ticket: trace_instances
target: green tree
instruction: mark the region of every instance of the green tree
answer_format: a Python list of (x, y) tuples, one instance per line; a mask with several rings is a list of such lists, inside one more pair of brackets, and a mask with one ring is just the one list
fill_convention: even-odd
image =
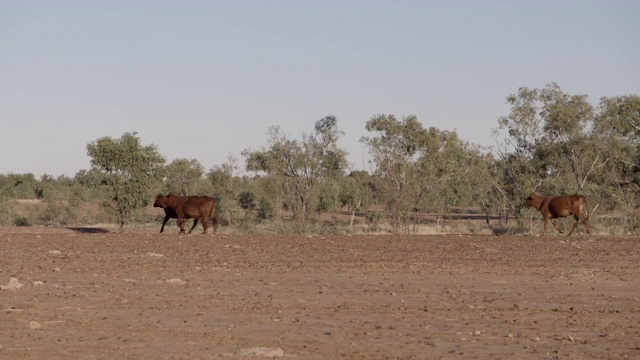
[(341, 206), (346, 206), (351, 215), (350, 223), (350, 227), (353, 227), (356, 211), (366, 209), (373, 203), (374, 191), (374, 183), (373, 178), (367, 171), (361, 170), (357, 171), (353, 171), (347, 176), (340, 179), (340, 190), (339, 197)]
[(337, 126), (337, 119), (333, 116), (327, 116), (315, 123), (314, 132), (303, 134), (302, 140), (289, 139), (277, 125), (268, 129), (268, 145), (260, 151), (245, 150), (243, 154), (247, 159), (247, 171), (265, 172), (271, 180), (272, 189), (278, 192), (272, 196), (276, 204), (282, 200), (293, 213), (293, 217), (303, 225), (314, 210), (313, 203), (317, 186), (327, 179), (343, 174), (346, 167), (346, 152), (338, 147), (337, 142), (342, 133)]
[(111, 194), (111, 189), (103, 183), (103, 172), (95, 168), (88, 170), (85, 169), (78, 171), (74, 177), (74, 182), (80, 186), (85, 192), (84, 197), (84, 201), (96, 203), (100, 202)]
[(430, 189), (431, 183), (426, 181), (424, 177), (430, 175), (424, 172), (423, 164), (419, 165), (417, 161), (422, 153), (435, 153), (440, 146), (440, 132), (434, 128), (425, 129), (415, 116), (408, 116), (399, 121), (394, 115), (375, 115), (366, 124), (366, 130), (375, 134), (370, 137), (364, 137), (360, 140), (367, 146), (372, 158), (371, 163), (374, 167), (373, 174), (377, 198), (385, 207), (389, 214), (391, 225), (394, 231), (399, 231), (402, 226), (408, 226), (413, 216), (414, 209), (418, 208), (421, 200)]
[(499, 118), (500, 130), (507, 130), (507, 136), (498, 148), (499, 168), (503, 176), (498, 178), (497, 188), (518, 218), (524, 199), (533, 190), (544, 194), (565, 193), (585, 193), (594, 210), (601, 204), (608, 203), (609, 210), (612, 197), (624, 199), (621, 204), (635, 203), (632, 183), (633, 169), (637, 161), (637, 137), (640, 121), (638, 96), (628, 96), (602, 99), (597, 110), (590, 104), (586, 95), (573, 95), (563, 92), (557, 84), (551, 83), (541, 89), (520, 88), (518, 93), (509, 95), (506, 102), (511, 105), (510, 115)]
[(408, 116), (399, 121), (392, 115), (378, 115), (371, 118), (365, 126), (368, 131), (375, 133), (375, 136), (365, 137), (361, 140), (368, 146), (374, 168), (375, 190), (380, 202), (384, 205), (390, 216), (390, 222), (395, 232), (404, 227), (407, 232), (423, 221), (422, 212), (435, 212), (438, 216), (438, 224), (442, 216), (448, 216), (455, 207), (470, 207), (480, 199), (474, 195), (480, 186), (487, 187), (486, 181), (478, 179), (478, 174), (487, 174), (486, 170), (493, 159), (484, 153), (480, 147), (460, 139), (455, 131), (442, 131), (434, 127), (424, 128), (415, 116)]
[[(543, 120), (539, 115), (540, 102), (539, 97), (539, 90), (521, 87), (516, 94), (511, 94), (505, 99), (511, 107), (509, 115), (498, 118), (499, 127), (494, 133), (497, 144), (495, 151), (498, 157), (497, 172), (500, 176), (494, 178), (494, 186), (501, 196), (503, 207), (509, 209), (510, 213), (514, 214), (518, 223), (522, 225), (520, 213), (527, 195), (536, 189), (542, 181), (544, 174), (537, 162), (536, 155), (539, 145), (544, 142)], [(506, 130), (506, 136), (501, 137), (501, 132)]]
[(165, 188), (170, 193), (185, 196), (198, 195), (202, 184), (202, 180), (204, 173), (204, 167), (195, 159), (190, 160), (186, 159), (176, 159), (165, 167)]
[(500, 182), (496, 180), (500, 175), (497, 161), (494, 158), (492, 153), (486, 153), (479, 156), (470, 173), (474, 180), (470, 184), (473, 188), (472, 193), (473, 203), (477, 205), (485, 215), (485, 220), (488, 225), (490, 222), (490, 215), (498, 213), (501, 222), (504, 211), (502, 198), (497, 185)]
[(36, 198), (36, 189), (38, 185), (38, 181), (33, 174), (29, 173), (24, 174), (12, 174), (0, 175), (0, 188), (3, 188), (7, 193), (7, 194), (16, 199), (32, 199)]
[(339, 210), (340, 206), (340, 185), (338, 180), (333, 178), (329, 178), (318, 185), (316, 193), (315, 205), (317, 213), (319, 214), (330, 211)]
[(604, 150), (602, 155), (612, 159), (606, 165), (604, 171), (600, 172), (599, 182), (602, 186), (592, 192), (597, 202), (596, 206), (601, 205), (606, 210), (618, 209), (621, 214), (620, 219), (626, 231), (633, 233), (638, 233), (640, 226), (640, 215), (638, 215), (638, 205), (640, 201), (640, 95), (627, 95), (609, 98), (604, 97), (600, 100), (594, 132), (600, 134), (604, 144)]
[(0, 183), (0, 225), (5, 225), (10, 224), (15, 214), (15, 206), (13, 197), (12, 197), (8, 186), (3, 186)]
[(240, 193), (242, 189), (241, 184), (241, 179), (236, 176), (238, 169), (237, 158), (233, 155), (229, 154), (227, 158), (227, 162), (222, 164), (213, 166), (206, 176), (210, 191), (215, 192), (215, 196), (217, 204), (218, 214), (221, 222), (227, 225), (233, 225), (239, 222), (244, 217), (246, 213), (239, 201)]
[(418, 152), (427, 142), (427, 135), (416, 116), (409, 116), (399, 120), (393, 115), (376, 115), (366, 122), (366, 130), (376, 135), (369, 137), (363, 137), (360, 141), (367, 146), (372, 157), (371, 163), (374, 167), (373, 173), (378, 199), (385, 207), (389, 214), (391, 225), (394, 231), (398, 231), (402, 225), (406, 223), (410, 212), (413, 209), (418, 192), (410, 186), (417, 178), (417, 172), (415, 166), (415, 160)]
[(510, 115), (499, 118), (500, 130), (507, 130), (507, 136), (497, 149), (500, 170), (503, 175), (495, 185), (518, 219), (523, 205), (523, 200), (530, 192), (537, 191), (544, 193), (584, 193), (590, 181), (611, 159), (606, 150), (605, 140), (601, 132), (594, 131), (596, 114), (586, 95), (571, 95), (563, 92), (557, 84), (551, 83), (541, 89), (520, 88), (517, 94), (512, 94), (507, 97), (507, 102), (511, 107)]
[(434, 212), (440, 217), (449, 215), (454, 207), (462, 207), (471, 205), (475, 188), (478, 183), (477, 172), (480, 166), (483, 156), (479, 148), (458, 138), (457, 132), (441, 131), (437, 141), (431, 141), (435, 146), (430, 147), (421, 152), (417, 165), (419, 170), (420, 200), (418, 208), (423, 211)]
[(571, 95), (561, 91), (557, 84), (551, 83), (539, 92), (542, 105), (540, 115), (544, 121), (543, 129), (545, 137), (538, 154), (542, 163), (556, 165), (545, 169), (550, 176), (555, 171), (562, 172), (565, 166), (565, 172), (573, 178), (574, 186), (567, 185), (575, 191), (571, 192), (583, 193), (590, 177), (596, 171), (603, 167), (611, 158), (607, 156), (604, 140), (600, 133), (592, 131), (595, 125), (595, 112), (586, 95)]
[(155, 145), (143, 146), (136, 132), (123, 134), (121, 138), (102, 137), (92, 142), (87, 145), (87, 153), (91, 158), (92, 169), (97, 171), (101, 176), (101, 182), (110, 188), (110, 195), (103, 205), (106, 210), (114, 214), (122, 232), (130, 219), (143, 210), (153, 196), (151, 192), (155, 182), (159, 180), (162, 167), (165, 162), (164, 157), (160, 155)]

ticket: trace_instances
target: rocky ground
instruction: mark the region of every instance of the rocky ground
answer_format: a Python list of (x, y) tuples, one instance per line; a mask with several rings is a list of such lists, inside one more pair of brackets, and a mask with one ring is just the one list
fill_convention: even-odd
[(173, 229), (162, 235), (153, 230), (129, 230), (125, 235), (101, 229), (25, 228), (1, 227), (0, 236), (0, 359), (107, 359), (260, 358), (323, 359), (609, 359), (640, 358), (640, 240), (633, 237), (568, 237), (395, 235), (321, 236), (206, 235), (177, 236)]

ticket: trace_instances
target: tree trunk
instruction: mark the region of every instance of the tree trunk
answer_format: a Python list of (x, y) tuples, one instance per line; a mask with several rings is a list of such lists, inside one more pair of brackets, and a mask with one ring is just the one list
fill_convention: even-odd
[(354, 227), (353, 226), (355, 215), (356, 212), (361, 203), (361, 201), (359, 201), (357, 205), (353, 207), (353, 209), (351, 211), (350, 228)]

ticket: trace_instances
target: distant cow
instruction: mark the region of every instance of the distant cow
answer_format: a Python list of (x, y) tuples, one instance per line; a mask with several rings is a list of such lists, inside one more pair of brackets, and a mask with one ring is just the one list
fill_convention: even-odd
[[(164, 228), (169, 219), (176, 219), (178, 218), (177, 213), (173, 208), (168, 208), (168, 207), (163, 209), (165, 213), (165, 217), (163, 221), (160, 233), (163, 233)], [(189, 233), (191, 233), (196, 226), (198, 222), (198, 219), (194, 219), (193, 225), (190, 230)], [(162, 196), (164, 195), (160, 195), (158, 196)], [(161, 206), (157, 206), (155, 207), (159, 207)]]
[(218, 220), (215, 208), (215, 202), (213, 198), (206, 196), (180, 196), (171, 194), (167, 195), (158, 194), (155, 199), (154, 207), (159, 207), (164, 209), (165, 213), (165, 218), (160, 232), (162, 232), (167, 221), (171, 218), (176, 218), (178, 227), (180, 228), (180, 234), (185, 233), (184, 226), (187, 219), (194, 218), (194, 223), (189, 232), (190, 234), (196, 226), (199, 219), (204, 228), (203, 234), (207, 233), (210, 220), (213, 220), (214, 226), (214, 232), (216, 232), (218, 225)]
[(586, 229), (586, 232), (591, 235), (587, 216), (585, 214), (585, 210), (587, 202), (586, 197), (581, 195), (539, 196), (532, 192), (528, 197), (525, 204), (528, 207), (534, 207), (540, 211), (544, 218), (544, 229), (542, 235), (546, 233), (548, 223), (550, 218), (554, 226), (558, 232), (562, 233), (558, 226), (558, 219), (573, 215), (575, 220), (572, 228), (568, 235), (572, 235), (578, 224), (578, 220), (582, 221)]

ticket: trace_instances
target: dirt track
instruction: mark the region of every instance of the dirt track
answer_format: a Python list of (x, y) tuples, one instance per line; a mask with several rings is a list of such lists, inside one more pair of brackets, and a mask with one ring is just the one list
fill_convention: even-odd
[(322, 236), (194, 235), (156, 234), (157, 229), (124, 233), (96, 233), (50, 228), (0, 228), (0, 359), (87, 359), (258, 358), (267, 356), (297, 359), (449, 359), (453, 358), (502, 359), (607, 359), (640, 358), (640, 242), (638, 238), (594, 237), (421, 236), (382, 235), (376, 236)]

